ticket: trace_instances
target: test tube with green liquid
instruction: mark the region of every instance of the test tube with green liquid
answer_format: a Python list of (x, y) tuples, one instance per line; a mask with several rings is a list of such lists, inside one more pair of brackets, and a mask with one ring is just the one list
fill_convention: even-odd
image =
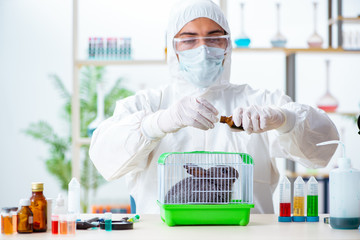
[(318, 183), (314, 177), (313, 176), (308, 180), (307, 185), (307, 214), (306, 221), (309, 222), (319, 222), (318, 209)]

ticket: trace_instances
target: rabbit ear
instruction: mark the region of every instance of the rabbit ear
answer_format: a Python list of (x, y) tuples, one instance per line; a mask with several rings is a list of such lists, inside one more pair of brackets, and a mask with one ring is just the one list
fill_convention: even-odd
[(186, 170), (187, 168), (187, 173), (196, 177), (204, 177), (206, 173), (206, 170), (194, 164), (188, 164), (183, 166)]

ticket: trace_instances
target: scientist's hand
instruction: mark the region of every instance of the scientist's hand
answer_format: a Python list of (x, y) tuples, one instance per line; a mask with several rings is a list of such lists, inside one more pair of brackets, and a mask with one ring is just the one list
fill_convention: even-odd
[(218, 113), (217, 109), (211, 104), (203, 98), (185, 97), (175, 104), (170, 107), (166, 110), (160, 114), (158, 121), (159, 128), (164, 132), (167, 133), (175, 132), (181, 128), (185, 127), (190, 126), (204, 130), (206, 130), (214, 128), (214, 124), (220, 120), (216, 116)]
[(285, 123), (286, 119), (286, 115), (278, 107), (253, 105), (247, 108), (240, 107), (236, 108), (233, 112), (232, 118), (236, 126), (242, 125), (244, 129), (248, 134), (255, 133), (261, 133), (269, 130), (276, 129), (280, 127)]

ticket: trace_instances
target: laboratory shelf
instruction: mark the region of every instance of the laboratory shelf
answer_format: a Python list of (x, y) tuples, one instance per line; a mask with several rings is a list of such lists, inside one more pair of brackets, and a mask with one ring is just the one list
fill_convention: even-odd
[(349, 23), (356, 24), (360, 24), (360, 17), (355, 17), (351, 18), (339, 16), (339, 17), (331, 19), (329, 19), (329, 25), (333, 25), (339, 23), (337, 22)]
[(352, 53), (356, 54), (360, 53), (360, 51), (349, 50), (345, 50), (342, 48), (233, 48), (233, 52), (262, 52), (260, 53), (267, 52), (283, 52), (287, 55), (298, 53)]
[(99, 60), (76, 60), (75, 63), (76, 66), (101, 66), (120, 65), (165, 65), (167, 61), (163, 60), (110, 60), (106, 59), (102, 60), (101, 59)]

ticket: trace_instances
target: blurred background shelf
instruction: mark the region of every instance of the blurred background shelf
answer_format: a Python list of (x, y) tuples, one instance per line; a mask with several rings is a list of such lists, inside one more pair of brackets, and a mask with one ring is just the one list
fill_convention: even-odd
[(119, 65), (164, 65), (166, 64), (166, 60), (117, 60), (101, 59), (98, 59), (94, 60), (76, 60), (74, 64), (79, 67), (84, 66), (100, 66)]
[(339, 16), (339, 17), (331, 19), (329, 19), (329, 25), (333, 25), (338, 23), (339, 22), (355, 24), (360, 24), (360, 17), (345, 17)]

